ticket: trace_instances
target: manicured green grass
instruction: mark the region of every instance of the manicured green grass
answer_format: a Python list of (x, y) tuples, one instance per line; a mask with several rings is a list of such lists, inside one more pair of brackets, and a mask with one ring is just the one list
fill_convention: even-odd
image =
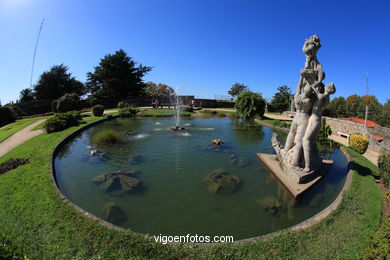
[(43, 116), (41, 117), (37, 117), (21, 119), (17, 120), (13, 123), (7, 125), (0, 128), (0, 142), (4, 141), (6, 139), (18, 131), (37, 121), (41, 119), (48, 118), (48, 116)]
[[(0, 159), (0, 163), (12, 158), (29, 158), (31, 163), (6, 173), (0, 176), (0, 252), (21, 252), (31, 259), (113, 259), (144, 258), (179, 259), (183, 258), (196, 259), (219, 259), (224, 258), (239, 259), (359, 259), (367, 247), (370, 235), (378, 229), (381, 211), (380, 193), (371, 174), (376, 169), (359, 154), (355, 154), (347, 148), (357, 158), (354, 167), (360, 172), (354, 171), (352, 184), (338, 209), (328, 217), (310, 229), (282, 234), (263, 241), (234, 244), (219, 244), (208, 247), (200, 247), (188, 245), (164, 245), (154, 242), (152, 238), (127, 231), (121, 231), (110, 229), (80, 213), (61, 199), (53, 185), (50, 173), (51, 152), (58, 142), (79, 127), (73, 127), (60, 132), (40, 135), (17, 147)], [(87, 123), (101, 118), (90, 117), (84, 119)]]
[[(144, 109), (140, 111), (137, 115), (138, 116), (146, 116), (151, 117), (156, 116), (154, 117), (165, 116), (173, 116), (173, 110), (171, 109), (166, 108), (158, 109), (150, 108), (152, 109)], [(181, 114), (183, 116), (191, 116), (191, 114), (190, 112), (182, 111)]]

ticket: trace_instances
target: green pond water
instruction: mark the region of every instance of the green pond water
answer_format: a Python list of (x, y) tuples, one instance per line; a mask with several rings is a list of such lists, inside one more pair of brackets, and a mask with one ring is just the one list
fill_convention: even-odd
[[(201, 118), (182, 120), (182, 124), (189, 130), (176, 133), (168, 129), (173, 125), (173, 119), (141, 119), (117, 118), (92, 127), (75, 137), (64, 146), (55, 159), (56, 180), (60, 189), (69, 200), (94, 215), (105, 218), (104, 208), (107, 203), (114, 202), (126, 213), (126, 220), (115, 224), (132, 231), (153, 235), (228, 235), (237, 240), (269, 233), (294, 225), (314, 215), (327, 206), (336, 198), (344, 183), (347, 172), (347, 162), (338, 149), (327, 155), (335, 161), (329, 173), (300, 199), (296, 201), (272, 177), (256, 158), (258, 152), (274, 153), (271, 144), (272, 129), (256, 125), (250, 125), (227, 118)], [(122, 170), (139, 170), (138, 178), (142, 180), (142, 184), (133, 191), (126, 193), (116, 191), (106, 192), (91, 180), (98, 175)], [(232, 194), (214, 194), (209, 192), (205, 180), (212, 170), (221, 168), (239, 177), (240, 183)], [(126, 143), (110, 146), (92, 146), (91, 137), (102, 129), (111, 129), (121, 132), (133, 130), (134, 134), (124, 136)], [(266, 209), (258, 202), (268, 198), (276, 199), (282, 204), (273, 210)], [(225, 143), (216, 150), (211, 144), (211, 139), (220, 138)], [(108, 157), (90, 156), (89, 152), (95, 149), (104, 152)], [(142, 155), (141, 160), (132, 160), (136, 155)], [(230, 158), (242, 158), (240, 164)]]

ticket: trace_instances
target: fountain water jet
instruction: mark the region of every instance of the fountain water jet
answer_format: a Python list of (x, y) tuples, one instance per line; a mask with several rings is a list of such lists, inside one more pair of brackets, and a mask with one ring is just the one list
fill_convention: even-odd
[(182, 110), (181, 99), (178, 95), (178, 88), (176, 88), (174, 93), (171, 95), (169, 97), (173, 106), (172, 106), (174, 118), (174, 126), (170, 128), (171, 130), (175, 131), (179, 131), (186, 130), (184, 127), (180, 127), (181, 113)]

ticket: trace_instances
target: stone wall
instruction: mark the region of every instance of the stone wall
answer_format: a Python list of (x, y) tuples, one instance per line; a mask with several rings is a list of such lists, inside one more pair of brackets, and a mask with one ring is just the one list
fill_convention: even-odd
[[(338, 132), (344, 133), (349, 135), (355, 133), (360, 133), (364, 134), (365, 130), (363, 125), (353, 122), (345, 120), (337, 119), (338, 118), (323, 117), (326, 119), (326, 123), (330, 126), (334, 135), (338, 135)], [(390, 151), (390, 146), (386, 144), (389, 142), (385, 140), (379, 143), (371, 134), (377, 135), (385, 138), (386, 139), (390, 139), (390, 129), (382, 127), (369, 127), (368, 130), (370, 134), (368, 138), (369, 140), (369, 149), (378, 152)], [(389, 133), (389, 135), (386, 134)], [(379, 128), (384, 128), (382, 129)]]
[(231, 101), (220, 101), (213, 99), (196, 99), (195, 97), (194, 102), (195, 100), (195, 105), (196, 107), (209, 108), (233, 108), (235, 103)]

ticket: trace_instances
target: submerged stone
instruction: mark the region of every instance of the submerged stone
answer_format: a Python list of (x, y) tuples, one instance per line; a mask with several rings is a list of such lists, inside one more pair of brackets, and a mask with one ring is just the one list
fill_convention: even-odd
[(104, 206), (103, 211), (104, 219), (109, 222), (116, 224), (119, 224), (123, 222), (127, 219), (127, 217), (125, 213), (121, 208), (120, 206), (113, 202), (109, 202)]
[(116, 190), (120, 190), (126, 192), (132, 191), (134, 189), (139, 186), (142, 182), (136, 175), (138, 171), (131, 171), (119, 170), (119, 171), (96, 176), (96, 177), (92, 178), (92, 181), (99, 185), (100, 188), (106, 192), (110, 192)]
[(240, 168), (246, 167), (247, 166), (250, 164), (250, 160), (248, 158), (244, 157), (240, 157), (237, 155), (231, 155), (230, 158), (230, 162), (231, 164), (236, 166)]
[(131, 160), (131, 164), (134, 165), (144, 162), (145, 158), (144, 156), (140, 155), (135, 155), (133, 156), (132, 156)]
[(234, 192), (236, 189), (237, 185), (239, 185), (240, 181), (239, 177), (235, 175), (228, 174), (224, 169), (217, 169), (210, 173), (208, 177), (207, 177), (205, 181), (208, 187), (209, 192), (214, 194), (219, 193), (223, 193), (228, 194)]
[(282, 204), (277, 198), (273, 197), (268, 197), (266, 198), (257, 200), (257, 203), (263, 208), (271, 213), (275, 213), (280, 209), (282, 208)]

